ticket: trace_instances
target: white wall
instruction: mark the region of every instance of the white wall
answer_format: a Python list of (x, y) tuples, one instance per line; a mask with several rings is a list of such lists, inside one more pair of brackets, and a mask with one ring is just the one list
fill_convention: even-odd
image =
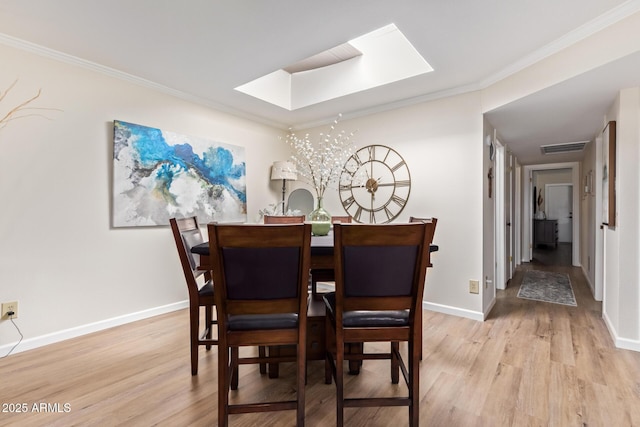
[[(495, 304), (496, 292), (495, 267), (496, 263), (495, 252), (495, 193), (496, 189), (495, 182), (495, 153), (496, 149), (494, 146), (494, 158), (490, 160), (490, 146), (486, 145), (487, 139), (493, 142), (494, 138), (495, 128), (485, 119), (483, 122), (484, 132), (483, 130), (482, 179), (483, 205), (483, 277), (481, 283), (480, 292), (482, 296), (483, 312), (486, 318), (492, 306)], [(490, 169), (493, 176), (492, 183), (492, 198), (489, 197), (488, 184), (488, 176)]]
[(604, 288), (603, 315), (618, 347), (640, 350), (640, 262), (640, 185), (640, 172), (637, 167), (640, 160), (640, 88), (623, 89), (607, 116), (605, 121), (616, 120), (616, 228), (604, 227), (605, 254), (604, 259)]
[[(434, 243), (439, 245), (440, 249), (432, 258), (434, 267), (428, 271), (425, 293), (426, 308), (482, 320), (482, 296), (469, 293), (469, 280), (479, 280), (482, 284), (483, 272), (483, 216), (484, 172), (481, 158), (486, 152), (483, 143), (483, 125), (479, 93), (475, 92), (363, 117), (340, 122), (340, 128), (348, 131), (357, 130), (354, 143), (359, 147), (374, 144), (391, 146), (402, 155), (408, 165), (411, 174), (412, 186), (408, 203), (395, 222), (406, 222), (410, 216), (427, 217), (437, 217), (439, 221), (437, 226)], [(345, 214), (336, 190), (328, 190), (323, 198), (324, 206), (331, 214)], [(304, 130), (314, 135), (319, 129)]]
[[(596, 143), (595, 140), (586, 145), (582, 164), (581, 177), (581, 186), (579, 192), (581, 199), (580, 219), (581, 223), (580, 236), (581, 241), (580, 262), (584, 274), (590, 287), (595, 299), (601, 302), (602, 298), (601, 292), (597, 291), (596, 286), (596, 237), (597, 233), (602, 233), (599, 229), (599, 224), (596, 220), (596, 190), (595, 186), (598, 181), (596, 179)], [(585, 193), (586, 178), (591, 172), (591, 193)], [(578, 192), (575, 192), (573, 196), (577, 196)]]
[[(35, 111), (46, 118), (35, 116), (12, 121), (0, 131), (0, 197), (2, 208), (0, 219), (0, 301), (19, 301), (19, 316), (17, 322), (26, 338), (17, 351), (182, 306), (188, 295), (169, 227), (114, 229), (110, 227), (113, 121), (117, 119), (246, 147), (248, 220), (252, 222), (258, 209), (279, 199), (279, 185), (269, 180), (272, 161), (288, 157), (288, 147), (278, 139), (282, 131), (196, 105), (104, 74), (0, 45), (0, 89), (4, 90), (18, 77), (19, 82), (7, 98), (0, 103), (0, 114), (42, 89), (42, 95), (32, 106), (55, 108), (63, 111)], [(0, 321), (0, 354), (4, 354), (19, 337), (10, 321)]]

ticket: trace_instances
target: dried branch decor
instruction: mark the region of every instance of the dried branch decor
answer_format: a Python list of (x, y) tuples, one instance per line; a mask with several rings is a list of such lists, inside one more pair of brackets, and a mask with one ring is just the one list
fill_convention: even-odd
[(298, 175), (308, 182), (315, 190), (318, 198), (322, 198), (326, 189), (332, 184), (339, 180), (346, 161), (355, 151), (355, 147), (352, 142), (352, 138), (355, 132), (348, 133), (343, 130), (336, 130), (341, 115), (331, 123), (328, 133), (320, 133), (317, 139), (311, 140), (308, 133), (301, 137), (290, 131), (285, 140), (293, 150), (292, 161), (296, 166)]
[[(50, 120), (50, 118), (38, 113), (34, 113), (34, 111), (48, 110), (57, 111), (63, 111), (55, 108), (31, 107), (29, 105), (41, 96), (41, 89), (39, 89), (35, 95), (12, 108), (0, 118), (0, 129), (4, 128), (9, 122), (18, 119), (34, 116), (38, 116)], [(0, 91), (0, 106), (9, 93), (15, 86), (19, 80), (15, 80), (5, 91)]]

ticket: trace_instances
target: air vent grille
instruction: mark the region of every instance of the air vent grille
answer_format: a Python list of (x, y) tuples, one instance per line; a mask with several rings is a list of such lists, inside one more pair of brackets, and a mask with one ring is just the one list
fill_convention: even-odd
[(588, 141), (581, 141), (577, 142), (565, 143), (556, 144), (552, 144), (540, 146), (541, 151), (543, 155), (556, 154), (571, 153), (576, 152), (583, 151)]

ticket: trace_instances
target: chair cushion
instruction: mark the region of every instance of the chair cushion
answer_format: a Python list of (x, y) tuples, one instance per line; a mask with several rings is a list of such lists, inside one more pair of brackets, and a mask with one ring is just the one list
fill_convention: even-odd
[(230, 315), (228, 319), (228, 329), (237, 331), (246, 330), (261, 330), (284, 329), (295, 329), (298, 325), (298, 314), (294, 313), (285, 313), (283, 314), (244, 315)]
[(190, 251), (196, 254), (209, 256), (210, 254), (209, 242), (205, 242), (192, 246)]
[[(409, 310), (384, 310), (382, 311), (348, 311), (343, 313), (343, 327), (400, 327), (409, 325)], [(335, 319), (335, 313), (336, 299), (335, 292), (331, 292), (323, 295), (323, 299), (330, 315)]]
[(200, 297), (213, 297), (214, 295), (214, 290), (212, 281), (209, 280), (200, 288), (198, 292)]

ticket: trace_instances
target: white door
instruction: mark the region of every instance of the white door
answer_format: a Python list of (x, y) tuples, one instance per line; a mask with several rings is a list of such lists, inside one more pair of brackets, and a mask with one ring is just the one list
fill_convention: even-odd
[(545, 188), (547, 217), (549, 219), (556, 219), (558, 222), (558, 242), (572, 242), (572, 221), (573, 189), (572, 184), (547, 184)]

